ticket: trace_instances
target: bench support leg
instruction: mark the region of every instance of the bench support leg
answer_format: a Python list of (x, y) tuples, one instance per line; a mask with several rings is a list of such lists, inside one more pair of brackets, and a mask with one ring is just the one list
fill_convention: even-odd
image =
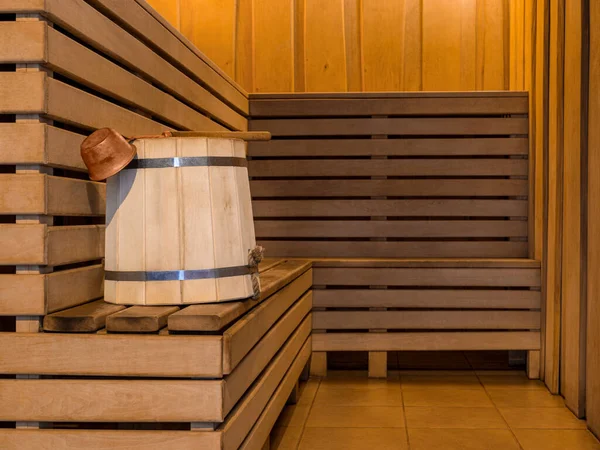
[(529, 350), (527, 357), (527, 374), (529, 379), (540, 379), (540, 359), (541, 355), (539, 350)]
[(286, 403), (288, 405), (296, 405), (299, 399), (299, 394), (300, 390), (299, 389), (299, 381), (297, 381), (295, 385), (290, 394)]
[(270, 435), (266, 440), (261, 449), (262, 450), (270, 450)]
[(308, 360), (300, 375), (300, 381), (305, 382), (309, 381), (310, 375), (310, 369), (311, 365), (312, 355), (310, 355)]
[(327, 376), (327, 352), (313, 352), (311, 362), (310, 375), (314, 376), (323, 377)]
[(387, 378), (387, 352), (383, 351), (384, 352), (369, 352), (368, 357), (368, 378)]

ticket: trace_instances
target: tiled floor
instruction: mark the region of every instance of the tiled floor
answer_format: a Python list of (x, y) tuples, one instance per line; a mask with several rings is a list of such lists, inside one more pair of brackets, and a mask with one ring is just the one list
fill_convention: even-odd
[(358, 371), (330, 372), (325, 379), (313, 378), (302, 386), (300, 399), (296, 406), (286, 406), (271, 436), (271, 450), (463, 450), (600, 450), (600, 444), (586, 428), (585, 422), (576, 419), (564, 405), (561, 397), (551, 395), (541, 382), (528, 380), (523, 372), (507, 371), (416, 371), (391, 371), (387, 380), (368, 379), (366, 373)]

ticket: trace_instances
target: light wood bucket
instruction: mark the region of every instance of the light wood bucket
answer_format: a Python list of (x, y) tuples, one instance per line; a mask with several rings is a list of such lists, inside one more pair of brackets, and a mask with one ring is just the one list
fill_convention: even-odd
[(246, 157), (246, 140), (256, 139), (267, 140), (269, 133), (233, 133), (173, 133), (173, 137), (149, 138), (138, 139), (133, 142), (137, 149), (136, 158), (123, 170), (107, 180), (107, 200), (105, 270), (105, 301), (112, 303), (134, 305), (171, 305), (219, 302), (252, 297), (259, 291), (258, 274), (249, 254), (256, 247)]

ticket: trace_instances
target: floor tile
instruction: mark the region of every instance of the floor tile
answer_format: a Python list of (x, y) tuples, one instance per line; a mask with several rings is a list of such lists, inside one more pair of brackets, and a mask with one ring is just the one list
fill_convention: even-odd
[(507, 428), (506, 423), (495, 408), (450, 407), (405, 407), (408, 428), (475, 428), (500, 429)]
[(565, 407), (563, 398), (559, 395), (552, 395), (549, 391), (534, 389), (530, 390), (516, 389), (501, 389), (489, 388), (487, 391), (496, 407), (515, 407), (519, 408), (536, 407)]
[(454, 389), (479, 389), (483, 390), (483, 387), (479, 380), (474, 374), (454, 375), (439, 375), (425, 374), (421, 375), (413, 374), (405, 374), (401, 376), (401, 383), (403, 390), (427, 388)]
[(600, 450), (600, 443), (588, 430), (541, 430), (519, 429), (514, 431), (521, 445), (524, 450)]
[(300, 389), (300, 395), (297, 405), (311, 405), (315, 397), (320, 384), (320, 380), (315, 378), (310, 378), (306, 383), (302, 383)]
[(448, 407), (452, 406), (459, 407), (494, 407), (493, 403), (483, 389), (477, 390), (455, 389), (432, 389), (424, 388), (422, 389), (414, 389), (404, 390), (404, 404), (407, 406), (444, 406)]
[(352, 406), (342, 406), (315, 404), (312, 408), (305, 427), (329, 427), (372, 428), (391, 428), (404, 427), (404, 422), (403, 409), (399, 407), (375, 406), (364, 407)]
[(270, 450), (296, 450), (300, 441), (303, 429), (302, 427), (279, 427), (272, 430), (270, 437)]
[(358, 371), (336, 372), (330, 371), (326, 378), (321, 379), (321, 387), (333, 388), (338, 387), (343, 389), (352, 388), (360, 389), (367, 388), (380, 388), (395, 385), (400, 386), (399, 374), (397, 372), (388, 374), (388, 378), (384, 379), (368, 378), (367, 372)]
[(478, 377), (485, 388), (502, 389), (534, 389), (547, 390), (547, 389), (544, 383), (538, 380), (530, 380), (524, 375), (515, 375), (511, 376), (503, 375), (481, 375)]
[(519, 446), (510, 430), (496, 429), (430, 429), (408, 428), (409, 440), (411, 450), (432, 450), (436, 449), (451, 450), (519, 450)]
[(500, 412), (512, 429), (525, 428), (565, 429), (586, 429), (586, 423), (578, 419), (566, 408), (499, 408)]
[(299, 450), (408, 450), (405, 430), (396, 428), (306, 428), (302, 437)]
[(304, 405), (299, 404), (295, 405), (291, 405), (284, 408), (277, 421), (274, 427), (302, 427), (305, 423), (310, 411), (310, 405)]
[(315, 404), (325, 405), (354, 406), (402, 406), (402, 392), (399, 385), (390, 385), (390, 386), (359, 388), (347, 388), (341, 389), (337, 387), (322, 386), (319, 390), (315, 399)]

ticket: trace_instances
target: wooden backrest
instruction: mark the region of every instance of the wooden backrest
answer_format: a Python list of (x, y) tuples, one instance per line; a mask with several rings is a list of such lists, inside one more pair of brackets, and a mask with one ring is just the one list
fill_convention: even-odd
[(313, 94), (251, 95), (249, 129), (271, 131), (272, 141), (251, 143), (249, 169), (257, 240), (267, 249), (269, 256), (350, 258), (355, 257), (443, 257), (499, 258), (528, 256), (529, 183), (527, 93), (516, 92), (357, 94)]
[(157, 134), (165, 130), (245, 130), (247, 126), (248, 95), (162, 19), (142, 0), (74, 0), (0, 1), (0, 174), (0, 316), (38, 316), (87, 302), (103, 295), (105, 184), (89, 181), (78, 147), (86, 136), (99, 127), (112, 127), (126, 136)]

